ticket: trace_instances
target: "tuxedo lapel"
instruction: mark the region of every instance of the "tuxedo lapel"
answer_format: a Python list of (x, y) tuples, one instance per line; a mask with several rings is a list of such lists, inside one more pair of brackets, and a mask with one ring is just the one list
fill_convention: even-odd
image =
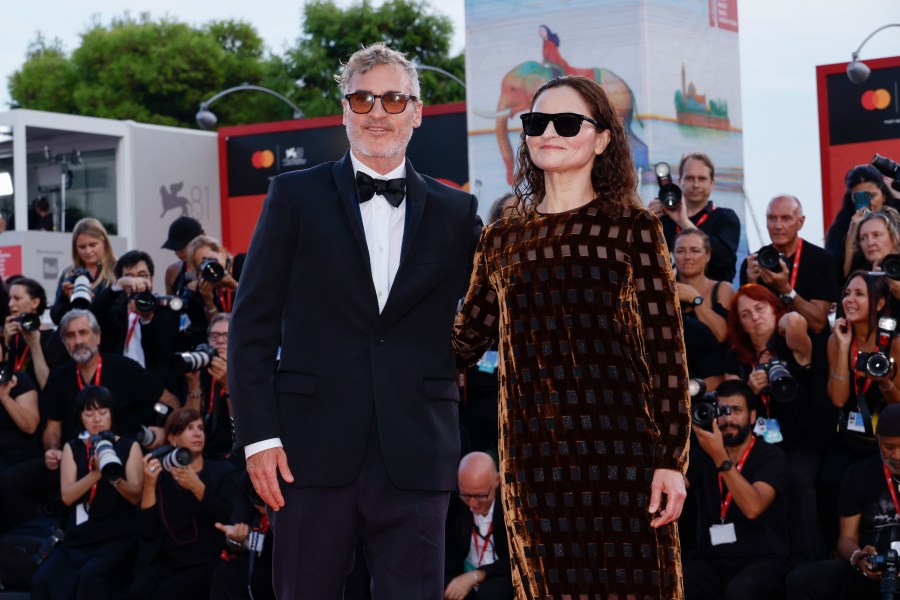
[(350, 225), (366, 264), (370, 265), (370, 259), (360, 212), (358, 196), (355, 184), (355, 177), (349, 150), (340, 161), (335, 162), (332, 169), (333, 178), (342, 204), (345, 210)]
[(400, 266), (401, 270), (407, 258), (423, 215), (427, 193), (427, 186), (424, 180), (414, 169), (410, 161), (406, 158), (406, 199), (407, 205), (403, 239), (401, 249)]

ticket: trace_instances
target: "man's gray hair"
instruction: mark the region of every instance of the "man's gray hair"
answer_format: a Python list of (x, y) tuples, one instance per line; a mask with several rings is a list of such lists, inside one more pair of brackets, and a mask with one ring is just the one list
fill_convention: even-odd
[(92, 331), (97, 335), (101, 335), (101, 329), (96, 317), (91, 311), (83, 309), (72, 309), (62, 317), (59, 327), (59, 332), (62, 339), (65, 340), (65, 334), (68, 328), (69, 323), (73, 320), (80, 317), (84, 317), (88, 319), (89, 325)]
[[(412, 89), (411, 93), (421, 100), (420, 93), (420, 83), (417, 69), (406, 57), (405, 53), (391, 49), (383, 42), (377, 42), (355, 52), (343, 66), (342, 70), (334, 76), (344, 94), (351, 92), (349, 88), (353, 76), (359, 73), (365, 74), (377, 65), (396, 65), (405, 71), (410, 80)], [(406, 90), (389, 90), (404, 92)]]

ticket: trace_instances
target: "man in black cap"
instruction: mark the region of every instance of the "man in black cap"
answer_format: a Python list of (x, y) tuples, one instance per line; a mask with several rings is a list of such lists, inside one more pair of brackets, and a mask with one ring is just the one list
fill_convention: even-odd
[(887, 558), (890, 550), (900, 544), (900, 421), (900, 404), (892, 404), (882, 410), (879, 416), (876, 431), (879, 453), (848, 468), (844, 474), (840, 491), (840, 535), (837, 546), (837, 559), (812, 563), (794, 570), (787, 579), (788, 599), (850, 598), (855, 599), (880, 598), (881, 570), (875, 568), (876, 561), (874, 557)]
[(177, 294), (176, 288), (182, 289), (187, 280), (186, 250), (189, 243), (196, 237), (204, 233), (201, 223), (194, 218), (183, 216), (173, 221), (169, 228), (167, 241), (160, 247), (174, 251), (179, 261), (167, 266), (165, 280), (167, 294)]

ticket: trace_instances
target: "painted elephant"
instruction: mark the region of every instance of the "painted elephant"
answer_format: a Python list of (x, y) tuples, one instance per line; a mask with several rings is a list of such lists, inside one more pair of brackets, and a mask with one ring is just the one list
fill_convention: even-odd
[[(518, 65), (504, 75), (501, 86), (501, 93), (496, 113), (482, 114), (482, 116), (497, 117), (496, 132), (500, 153), (505, 164), (508, 183), (513, 184), (513, 151), (508, 136), (509, 120), (522, 112), (529, 110), (533, 94), (541, 85), (557, 75), (556, 71), (536, 61), (528, 61)], [(649, 168), (649, 163), (647, 147), (633, 132), (631, 128), (635, 110), (634, 94), (626, 82), (609, 70), (596, 68), (584, 71), (593, 73), (593, 79), (601, 85), (623, 121), (629, 140), (636, 168)]]

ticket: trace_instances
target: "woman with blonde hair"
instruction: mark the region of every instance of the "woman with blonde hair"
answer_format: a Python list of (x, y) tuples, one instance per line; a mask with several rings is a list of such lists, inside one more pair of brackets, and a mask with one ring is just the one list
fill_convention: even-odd
[(238, 284), (237, 277), (235, 273), (235, 261), (232, 256), (217, 239), (203, 234), (193, 239), (188, 246), (186, 255), (190, 270), (195, 279), (193, 290), (199, 293), (203, 301), (205, 311), (208, 319), (217, 314), (231, 311)]
[(87, 217), (77, 222), (72, 232), (72, 266), (63, 271), (59, 281), (55, 299), (50, 311), (53, 322), (58, 325), (64, 314), (73, 308), (71, 301), (74, 286), (73, 275), (77, 276), (83, 270), (90, 280), (92, 297), (96, 297), (116, 281), (114, 270), (117, 259), (113, 251), (107, 231), (98, 219)]

